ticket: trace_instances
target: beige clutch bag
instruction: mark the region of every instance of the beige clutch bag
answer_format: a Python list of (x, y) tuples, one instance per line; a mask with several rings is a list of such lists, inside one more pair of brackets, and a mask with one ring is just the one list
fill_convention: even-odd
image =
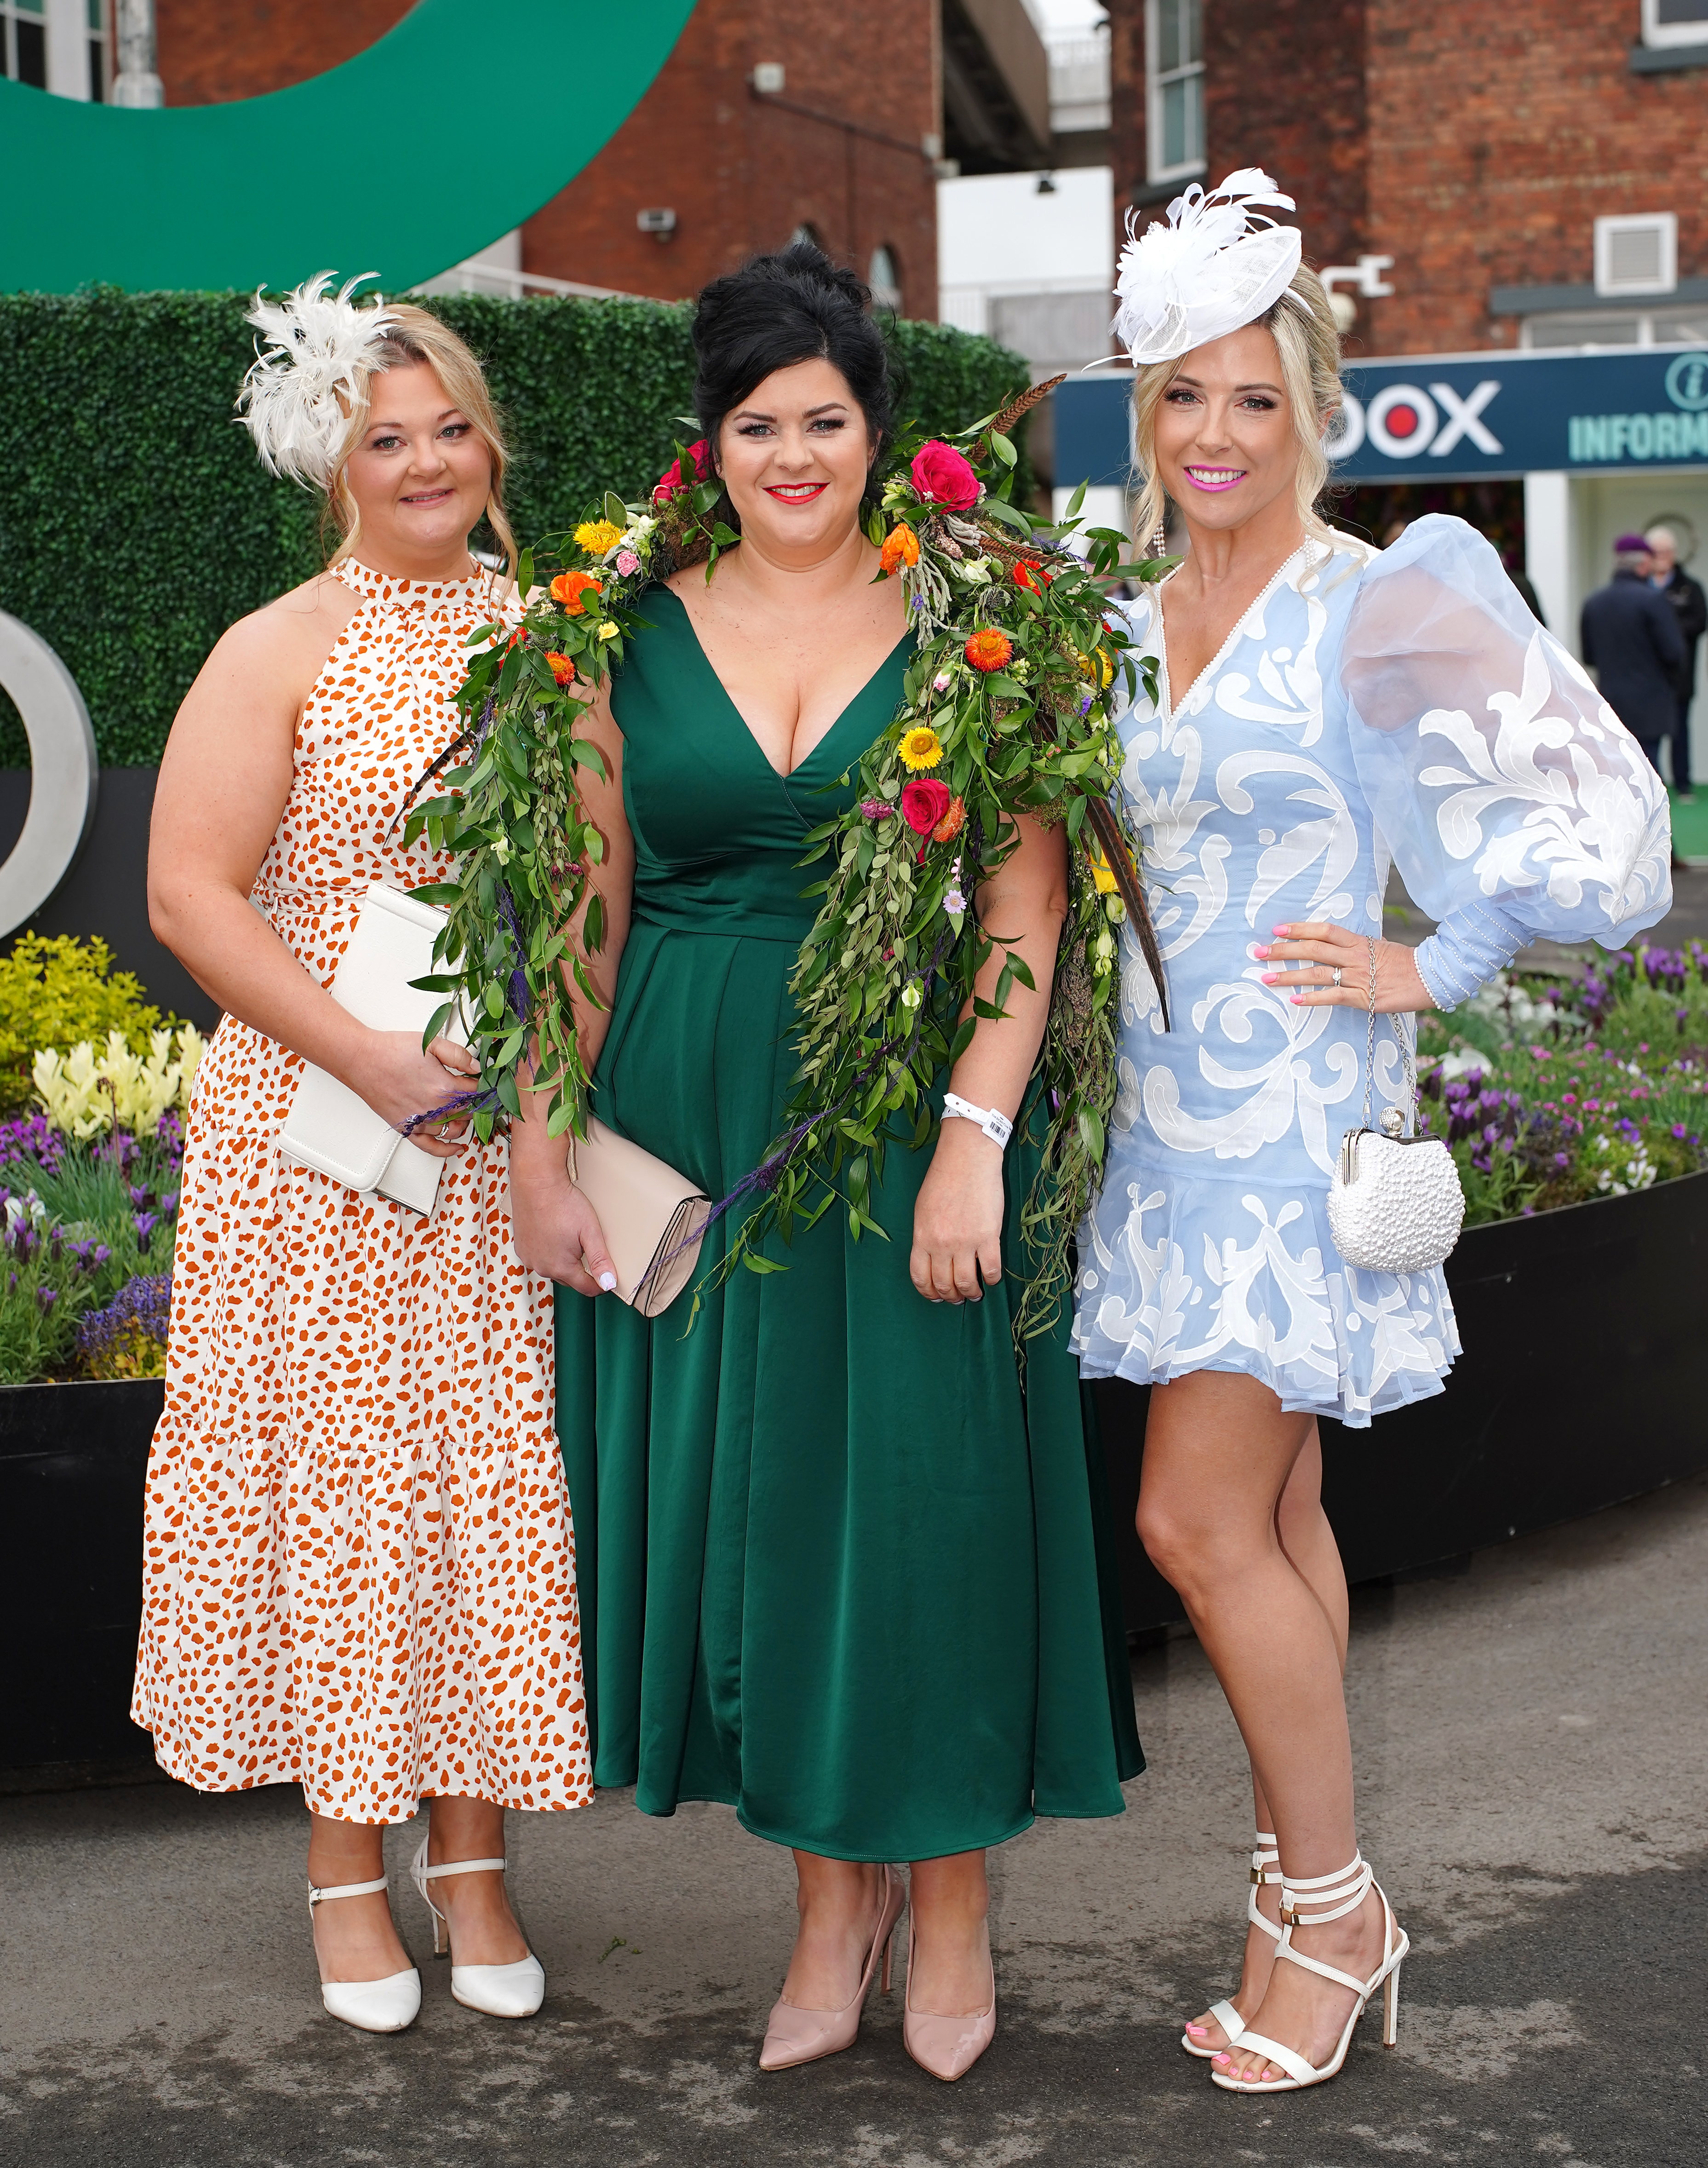
[(571, 1178), (595, 1208), (618, 1277), (618, 1297), (650, 1319), (660, 1314), (689, 1281), (697, 1265), (712, 1202), (683, 1176), (631, 1141), (618, 1136), (593, 1119), (586, 1140), (570, 1135), (568, 1166)]

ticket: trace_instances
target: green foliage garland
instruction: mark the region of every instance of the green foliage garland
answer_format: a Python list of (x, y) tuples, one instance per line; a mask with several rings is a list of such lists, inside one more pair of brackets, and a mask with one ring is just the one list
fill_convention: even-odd
[[(762, 1244), (815, 1221), (840, 1194), (855, 1235), (882, 1232), (867, 1204), (898, 1117), (921, 1145), (933, 1130), (931, 1088), (971, 1041), (977, 1017), (1001, 1018), (1014, 982), (1034, 983), (1024, 959), (999, 929), (980, 927), (970, 900), (1015, 849), (1021, 816), (1067, 828), (1071, 894), (1036, 1077), (1042, 1092), (1042, 1169), (1024, 1209), (1030, 1255), (1015, 1327), (1017, 1344), (1053, 1320), (1067, 1282), (1066, 1248), (1096, 1181), (1116, 1088), (1114, 1015), (1118, 922), (1129, 913), (1159, 989), (1164, 977), (1138, 883), (1137, 853), (1111, 787), (1122, 758), (1113, 718), (1155, 665), (1130, 658), (1121, 621), (1106, 618), (1101, 580), (1118, 571), (1154, 578), (1166, 565), (1121, 566), (1125, 537), (1092, 529), (1084, 563), (1064, 546), (1080, 522), (1044, 526), (1013, 502), (1016, 449), (1009, 433), (1042, 388), (957, 434), (965, 454), (941, 441), (905, 443), (870, 530), (886, 576), (902, 579), (918, 640), (899, 711), (860, 763), (858, 802), (808, 835), (806, 862), (828, 860), (820, 909), (793, 975), (801, 1061), (785, 1134), (726, 1204), (744, 1208), (722, 1268), (778, 1269)], [(595, 875), (604, 848), (575, 785), (577, 769), (603, 763), (576, 725), (634, 636), (648, 586), (735, 545), (701, 445), (683, 449), (648, 503), (608, 497), (569, 535), (549, 538), (524, 561), (522, 586), (558, 566), (516, 630), (486, 626), (459, 698), (467, 726), (442, 795), (415, 809), (407, 828), (459, 859), (456, 879), (418, 891), (450, 912), (434, 987), (462, 1007), (481, 1067), (473, 1117), (483, 1138), (518, 1108), (530, 1059), (553, 1134), (586, 1129), (590, 1080), (576, 1035), (570, 984), (595, 1001), (582, 957), (602, 948), (604, 919)], [(974, 981), (999, 948), (1006, 953), (989, 1000)], [(586, 904), (579, 949), (566, 930)]]
[[(313, 497), (294, 484), (268, 477), (233, 417), (233, 399), (253, 353), (246, 295), (183, 293), (132, 295), (100, 287), (74, 295), (0, 295), (0, 604), (54, 645), (84, 692), (103, 766), (154, 764), (178, 704), (215, 641), (231, 624), (316, 572), (326, 562)], [(565, 529), (589, 499), (609, 486), (638, 497), (669, 456), (671, 417), (689, 406), (694, 369), (687, 307), (646, 301), (445, 296), (427, 301), (483, 356), (515, 450), (508, 496), (517, 531), (536, 534)], [(938, 430), (957, 429), (994, 405), (1021, 364), (995, 343), (935, 325), (898, 322), (891, 336), (914, 412)], [(0, 765), (27, 766), (28, 752), (14, 709), (0, 693)]]

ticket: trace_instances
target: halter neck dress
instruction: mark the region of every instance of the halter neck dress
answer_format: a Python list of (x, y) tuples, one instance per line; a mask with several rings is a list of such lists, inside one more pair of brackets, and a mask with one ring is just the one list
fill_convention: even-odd
[[(282, 1160), (274, 1146), (304, 1063), (253, 1027), (225, 1017), (198, 1071), (188, 1126), (173, 1281), (165, 1409), (153, 1441), (146, 1485), (144, 1613), (132, 1713), (171, 1775), (206, 1791), (298, 1781), (316, 1812), (369, 1823), (409, 1820), (423, 1794), (465, 1794), (520, 1808), (570, 1808), (590, 1797), (572, 1538), (550, 1401), (552, 1331), (549, 1284), (522, 1269), (512, 1248), (507, 1149), (501, 1140), (448, 1161), (429, 1218)], [(333, 569), (358, 602), (306, 699), (294, 740), (292, 786), (251, 898), (305, 970), (330, 985), (370, 883), (407, 888), (449, 875), (451, 863), (390, 826), (411, 785), (454, 736), (469, 633), (495, 613), (490, 579), (407, 582), (346, 559)]]
[[(851, 1240), (839, 1208), (766, 1254), (785, 1268), (705, 1286), (728, 1238), (720, 1221), (701, 1253), (698, 1315), (690, 1289), (651, 1323), (610, 1298), (558, 1293), (558, 1415), (575, 1510), (597, 1783), (634, 1786), (643, 1810), (669, 1815), (681, 1800), (725, 1801), (756, 1834), (821, 1855), (863, 1861), (920, 1859), (1000, 1843), (1040, 1815), (1104, 1815), (1122, 1810), (1121, 1781), (1141, 1769), (1100, 1455), (1085, 1426), (1065, 1314), (1053, 1337), (1033, 1342), (1023, 1390), (1011, 1350), (1009, 1287), (962, 1307), (928, 1305), (907, 1277), (914, 1204), (930, 1158), (895, 1136), (872, 1204), (889, 1239)], [(719, 1198), (756, 1166), (778, 1130), (795, 1064), (788, 980), (814, 913), (802, 837), (852, 795), (851, 768), (898, 706), (912, 638), (902, 641), (792, 775), (775, 772), (712, 669), (679, 599), (658, 588), (613, 693), (637, 858), (633, 920), (593, 1092), (597, 1115)], [(1019, 1257), (1019, 1208), (1038, 1156), (1018, 1134), (1007, 1155), (1006, 1264)]]

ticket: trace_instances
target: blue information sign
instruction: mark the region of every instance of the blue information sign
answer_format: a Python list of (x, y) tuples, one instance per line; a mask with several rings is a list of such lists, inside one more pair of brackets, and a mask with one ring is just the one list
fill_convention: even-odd
[[(1708, 351), (1653, 348), (1595, 354), (1489, 353), (1449, 358), (1419, 356), (1350, 364), (1342, 371), (1347, 395), (1343, 419), (1329, 449), (1339, 476), (1357, 482), (1493, 478), (1552, 470), (1609, 471), (1708, 465)], [(1054, 393), (1058, 483), (1122, 484), (1130, 479), (1130, 375), (1070, 380)]]

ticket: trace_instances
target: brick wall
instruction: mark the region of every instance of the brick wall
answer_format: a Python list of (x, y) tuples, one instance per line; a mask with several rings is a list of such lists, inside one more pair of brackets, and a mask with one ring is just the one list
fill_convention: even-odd
[[(830, 254), (865, 273), (873, 248), (887, 244), (899, 268), (905, 315), (935, 319), (936, 311), (935, 177), (919, 148), (922, 136), (940, 131), (936, 0), (886, 0), (883, 7), (850, 5), (847, 0), (700, 0), (676, 50), (634, 114), (597, 160), (525, 227), (524, 268), (559, 277), (671, 299), (687, 296), (754, 252), (782, 246), (798, 225), (810, 225)], [(753, 96), (747, 78), (756, 61), (782, 61), (786, 70), (785, 103), (857, 123), (894, 141), (876, 142)], [(649, 206), (675, 209), (679, 224), (666, 243), (637, 231), (636, 212)]]
[[(227, 102), (284, 88), (347, 61), (371, 45), (407, 12), (410, 0), (156, 0), (157, 66), (169, 106)], [(297, 176), (294, 184), (306, 184), (305, 176)]]
[(1451, 352), (1516, 341), (1516, 324), (1489, 318), (1488, 295), (1494, 284), (1584, 284), (1592, 279), (1592, 223), (1597, 215), (1670, 209), (1679, 213), (1679, 276), (1708, 274), (1708, 70), (1634, 76), (1626, 62), (1639, 24), (1636, 0), (1507, 0), (1493, 8), (1483, 0), (1368, 0), (1371, 247), (1396, 256), (1395, 297), (1360, 305), (1369, 312), (1368, 351)]

